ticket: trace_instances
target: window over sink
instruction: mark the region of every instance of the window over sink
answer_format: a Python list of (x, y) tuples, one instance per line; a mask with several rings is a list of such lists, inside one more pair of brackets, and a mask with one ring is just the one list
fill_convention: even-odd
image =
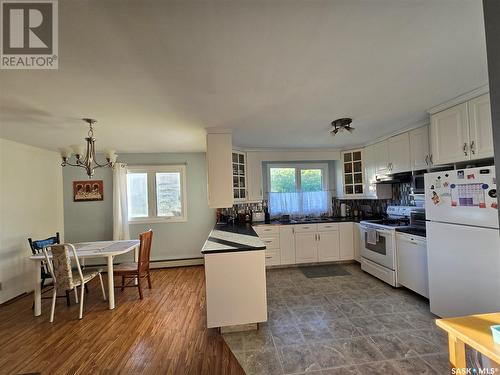
[(286, 214), (293, 215), (318, 215), (328, 212), (328, 164), (315, 164), (268, 164), (268, 173), (269, 195), (268, 197), (270, 214), (274, 216)]
[(186, 188), (186, 169), (185, 165), (170, 165), (168, 166), (154, 166), (130, 167), (127, 171), (127, 193), (129, 222), (133, 223), (170, 222), (180, 222), (187, 221)]

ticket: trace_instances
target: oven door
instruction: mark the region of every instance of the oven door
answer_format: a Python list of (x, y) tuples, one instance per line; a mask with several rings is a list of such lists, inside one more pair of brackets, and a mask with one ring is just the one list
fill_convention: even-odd
[[(387, 268), (395, 271), (394, 252), (394, 231), (361, 225), (361, 256)], [(368, 239), (368, 231), (375, 230), (376, 232), (376, 243), (371, 243)]]

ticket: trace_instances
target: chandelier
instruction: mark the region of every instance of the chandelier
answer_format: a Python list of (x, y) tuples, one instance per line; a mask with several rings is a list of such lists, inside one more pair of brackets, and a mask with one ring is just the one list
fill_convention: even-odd
[[(89, 125), (88, 137), (85, 138), (86, 142), (86, 150), (84, 156), (84, 150), (85, 146), (81, 145), (73, 145), (68, 148), (60, 149), (62, 161), (61, 167), (70, 166), (85, 168), (88, 177), (92, 178), (95, 169), (105, 167), (113, 167), (117, 159), (117, 155), (114, 150), (107, 150), (106, 157), (107, 162), (104, 164), (100, 164), (96, 161), (95, 148), (95, 142), (96, 140), (93, 135), (93, 127), (97, 122), (96, 120), (88, 118), (81, 119)], [(76, 163), (73, 164), (68, 161), (74, 152), (76, 159)]]

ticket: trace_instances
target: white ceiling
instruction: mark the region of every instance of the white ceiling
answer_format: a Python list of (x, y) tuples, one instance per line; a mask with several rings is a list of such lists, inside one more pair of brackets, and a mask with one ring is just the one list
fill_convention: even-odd
[[(79, 117), (97, 118), (96, 136), (100, 149), (112, 147), (121, 152), (170, 152), (201, 151), (205, 149), (204, 127), (234, 128), (233, 142), (238, 146), (289, 148), (338, 148), (364, 143), (426, 119), (426, 109), (487, 83), (486, 52), (481, 0), (438, 0), (220, 1), (73, 1), (59, 1), (59, 71), (0, 71), (1, 137), (52, 149), (83, 141), (87, 128)], [(332, 137), (328, 135), (329, 124), (334, 118), (352, 116), (355, 133)]]

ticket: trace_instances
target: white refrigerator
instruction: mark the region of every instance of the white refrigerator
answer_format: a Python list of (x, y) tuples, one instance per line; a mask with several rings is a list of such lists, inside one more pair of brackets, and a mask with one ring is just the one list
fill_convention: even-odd
[(425, 174), (425, 197), (428, 261), (430, 309), (435, 314), (441, 317), (450, 317), (500, 311), (500, 241), (495, 170), (494, 166), (444, 171)]

